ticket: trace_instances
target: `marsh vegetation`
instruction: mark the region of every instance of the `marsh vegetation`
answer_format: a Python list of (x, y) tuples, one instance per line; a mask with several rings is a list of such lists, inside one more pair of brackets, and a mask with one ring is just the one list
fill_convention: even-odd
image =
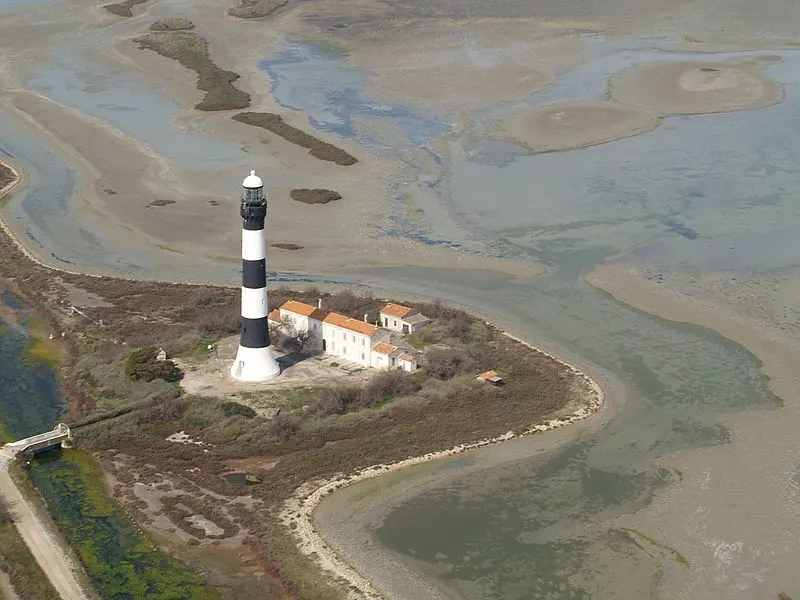
[(250, 106), (250, 95), (236, 88), (233, 84), (240, 77), (237, 73), (221, 69), (211, 60), (208, 42), (200, 35), (187, 31), (176, 31), (172, 30), (147, 33), (133, 39), (140, 49), (146, 49), (179, 62), (184, 67), (197, 73), (197, 88), (205, 93), (204, 98), (194, 106), (197, 110), (208, 111), (216, 111), (242, 109)]

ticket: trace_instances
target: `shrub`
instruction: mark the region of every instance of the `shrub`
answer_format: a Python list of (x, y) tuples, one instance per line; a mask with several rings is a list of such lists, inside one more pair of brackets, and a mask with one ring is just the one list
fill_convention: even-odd
[(9, 508), (4, 498), (0, 497), (0, 524), (7, 524), (13, 522), (13, 517)]
[(458, 352), (451, 348), (431, 348), (424, 355), (425, 360), (423, 366), (425, 372), (431, 376), (441, 380), (448, 380), (455, 376), (464, 366), (464, 357)]
[(173, 421), (181, 419), (185, 413), (186, 409), (186, 404), (178, 400), (161, 397), (156, 399), (143, 409), (137, 412), (134, 419), (137, 425), (161, 423), (162, 422)]
[(227, 417), (231, 417), (237, 415), (250, 419), (254, 418), (257, 413), (251, 408), (245, 405), (235, 402), (230, 401), (221, 403), (220, 407), (223, 413)]
[(286, 438), (290, 437), (297, 432), (300, 428), (299, 424), (293, 419), (285, 415), (279, 414), (270, 421), (269, 430), (272, 435), (279, 438)]
[(166, 381), (178, 381), (181, 376), (180, 372), (173, 361), (168, 359), (161, 361), (156, 359), (159, 350), (155, 347), (147, 347), (132, 352), (127, 359), (125, 365), (125, 373), (127, 377), (133, 380), (140, 380), (148, 382), (158, 379), (162, 379)]

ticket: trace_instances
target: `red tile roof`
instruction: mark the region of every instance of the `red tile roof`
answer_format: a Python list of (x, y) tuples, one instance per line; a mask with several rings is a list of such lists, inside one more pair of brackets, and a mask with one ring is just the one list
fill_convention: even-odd
[(377, 353), (384, 354), (391, 354), (397, 350), (398, 350), (398, 347), (391, 344), (384, 342), (382, 342), (375, 345), (372, 349), (372, 351)]
[(331, 312), (323, 320), (323, 322), (332, 325), (371, 337), (375, 335), (379, 331), (378, 327), (369, 323), (355, 319), (350, 318), (339, 314)]
[(477, 376), (477, 379), (486, 381), (492, 378), (497, 376), (497, 372), (493, 370), (489, 370)]
[(401, 355), (398, 358), (398, 360), (410, 362), (414, 362), (415, 360), (414, 356), (410, 354), (406, 353)]
[(270, 311), (268, 315), (268, 321), (273, 321), (271, 322), (279, 323), (281, 322), (281, 318), (279, 309), (275, 309), (271, 311)]
[(401, 305), (389, 303), (385, 307), (381, 309), (380, 313), (400, 318), (407, 316), (416, 312), (414, 309)]
[(318, 309), (311, 305), (294, 300), (289, 300), (280, 307), (281, 310), (285, 310), (292, 313), (307, 317), (311, 316)]

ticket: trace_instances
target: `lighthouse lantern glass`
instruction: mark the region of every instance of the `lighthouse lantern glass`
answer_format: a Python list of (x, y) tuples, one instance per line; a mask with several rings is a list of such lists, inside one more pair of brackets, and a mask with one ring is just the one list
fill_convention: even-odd
[(244, 188), (243, 202), (249, 204), (261, 204), (264, 200), (263, 188)]

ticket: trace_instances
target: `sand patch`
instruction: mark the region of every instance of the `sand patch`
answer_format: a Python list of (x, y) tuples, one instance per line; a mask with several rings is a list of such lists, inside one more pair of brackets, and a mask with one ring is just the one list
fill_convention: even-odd
[(749, 62), (729, 63), (699, 62), (661, 62), (636, 65), (613, 79), (610, 88), (612, 98), (624, 104), (654, 111), (664, 114), (698, 114), (753, 109), (776, 104), (783, 99), (783, 86), (758, 72), (759, 62)]
[(498, 125), (502, 136), (538, 151), (565, 150), (604, 143), (651, 130), (658, 126), (659, 118), (641, 109), (604, 101), (576, 101), (556, 103), (539, 108), (519, 110), (502, 120)]

